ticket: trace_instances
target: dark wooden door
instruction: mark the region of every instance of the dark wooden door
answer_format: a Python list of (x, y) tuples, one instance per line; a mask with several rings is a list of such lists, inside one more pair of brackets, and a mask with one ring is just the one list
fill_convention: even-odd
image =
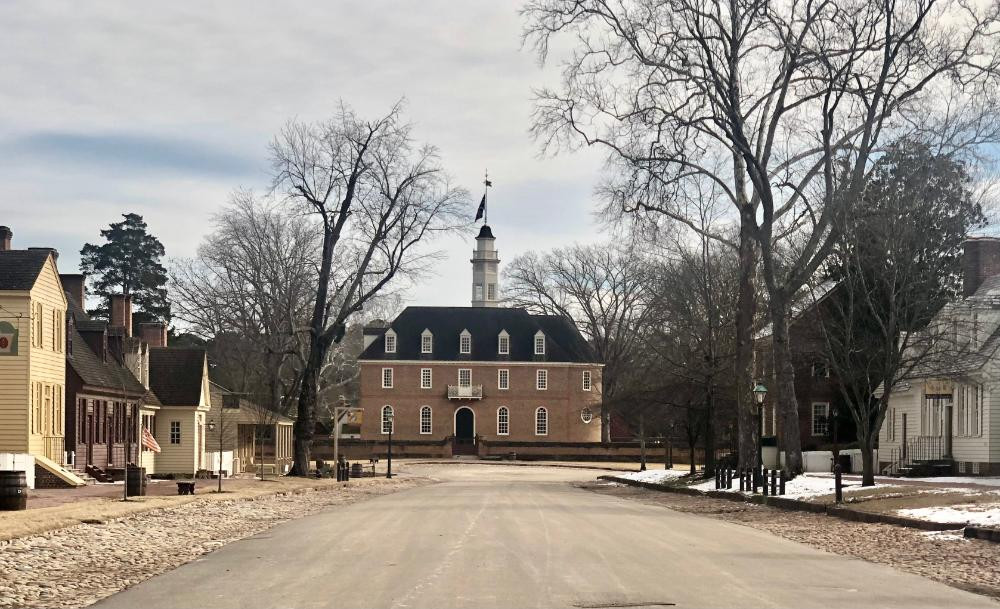
[(464, 407), (458, 410), (455, 415), (455, 434), (453, 446), (453, 454), (471, 455), (477, 453), (475, 430), (475, 416), (473, 412), (470, 408)]
[(86, 465), (92, 465), (94, 460), (93, 447), (95, 431), (95, 422), (93, 413), (87, 413), (86, 416), (85, 435), (86, 449)]

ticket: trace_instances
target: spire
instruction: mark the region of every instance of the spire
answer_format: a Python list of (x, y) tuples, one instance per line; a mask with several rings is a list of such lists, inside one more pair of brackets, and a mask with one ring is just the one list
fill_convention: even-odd
[(484, 180), (484, 195), (476, 216), (476, 220), (483, 216), (484, 222), (476, 239), (476, 246), (471, 261), (473, 268), (472, 307), (497, 307), (499, 302), (498, 266), (499, 262), (498, 253), (495, 248), (495, 238), (490, 227), (486, 221), (486, 205), (488, 188), (492, 186), (487, 173)]

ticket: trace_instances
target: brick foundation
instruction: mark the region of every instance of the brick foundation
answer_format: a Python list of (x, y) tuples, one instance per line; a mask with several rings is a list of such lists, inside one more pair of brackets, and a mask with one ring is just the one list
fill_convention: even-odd
[(37, 464), (35, 466), (35, 489), (42, 489), (67, 488), (75, 488), (75, 486), (67, 483), (57, 476)]

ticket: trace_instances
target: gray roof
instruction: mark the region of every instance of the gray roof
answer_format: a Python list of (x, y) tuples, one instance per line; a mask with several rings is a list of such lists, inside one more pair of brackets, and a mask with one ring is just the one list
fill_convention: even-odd
[(203, 348), (151, 347), (150, 352), (150, 386), (164, 405), (197, 405), (200, 400), (206, 353)]
[(32, 289), (50, 253), (48, 250), (2, 250), (0, 254), (0, 290), (7, 291), (26, 291)]

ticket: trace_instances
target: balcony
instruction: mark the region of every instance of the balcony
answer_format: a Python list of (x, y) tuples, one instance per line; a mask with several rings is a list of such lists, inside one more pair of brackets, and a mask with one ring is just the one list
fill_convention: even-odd
[(483, 386), (479, 385), (463, 386), (449, 385), (447, 389), (447, 395), (448, 399), (482, 399), (483, 395)]

